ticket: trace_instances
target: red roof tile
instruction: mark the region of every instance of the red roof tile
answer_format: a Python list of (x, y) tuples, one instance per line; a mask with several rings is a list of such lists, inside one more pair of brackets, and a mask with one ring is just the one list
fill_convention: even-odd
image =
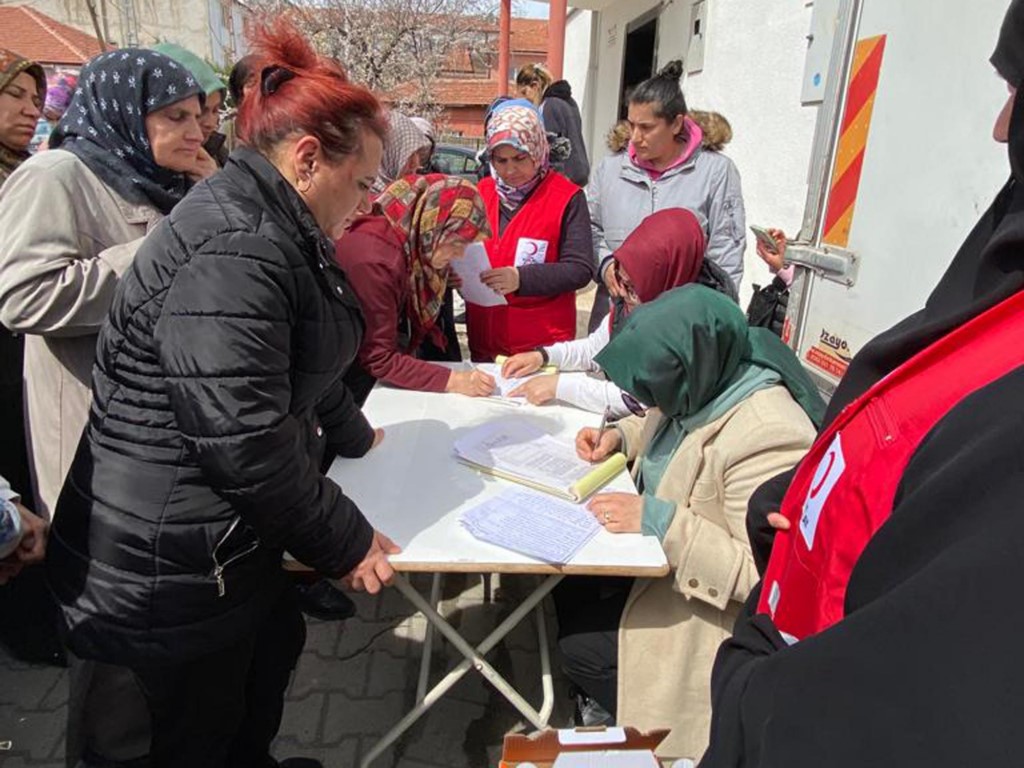
[(101, 46), (96, 38), (70, 26), (63, 24), (36, 10), (26, 6), (0, 6), (0, 47), (6, 48), (31, 60), (44, 64), (79, 65), (101, 52)]

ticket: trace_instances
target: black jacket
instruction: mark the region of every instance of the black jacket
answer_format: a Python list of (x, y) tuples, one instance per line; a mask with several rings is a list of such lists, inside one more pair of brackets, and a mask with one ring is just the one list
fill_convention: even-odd
[(579, 186), (585, 187), (589, 181), (590, 165), (582, 132), (582, 121), (579, 107), (573, 98), (570, 85), (563, 79), (552, 84), (545, 92), (541, 108), (546, 131), (568, 138), (572, 149), (569, 158), (563, 162), (554, 164), (555, 168)]
[(352, 569), (370, 548), (372, 529), (352, 502), (319, 469), (324, 451), (357, 458), (371, 448), (373, 432), (340, 380), (360, 345), (364, 326), (358, 301), (331, 258), (332, 247), (295, 191), (261, 154), (240, 148), (223, 171), (196, 187), (144, 242), (120, 286), (98, 342), (90, 420), (60, 499), (48, 555), (49, 576), (63, 612), (70, 648), (80, 656), (124, 664), (185, 659), (227, 647), (249, 634), (284, 586), (282, 551), (323, 572), (340, 576)]

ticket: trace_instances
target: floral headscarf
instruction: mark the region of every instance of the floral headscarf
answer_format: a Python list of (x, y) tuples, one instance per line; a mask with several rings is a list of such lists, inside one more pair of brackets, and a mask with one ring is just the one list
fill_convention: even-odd
[(373, 194), (380, 194), (386, 186), (396, 180), (411, 156), (424, 148), (429, 147), (431, 142), (410, 118), (400, 112), (392, 111), (388, 113), (388, 131), (385, 137), (381, 166), (372, 190)]
[(184, 197), (189, 185), (186, 175), (156, 165), (146, 130), (145, 118), (150, 113), (193, 96), (203, 97), (202, 88), (190, 71), (165, 55), (151, 50), (126, 48), (94, 57), (83, 68), (71, 103), (50, 138), (50, 149), (60, 148), (75, 154), (106, 184), (129, 203), (152, 206), (166, 214)]
[[(0, 48), (0, 92), (4, 91), (21, 72), (28, 73), (36, 82), (40, 100), (44, 99), (46, 94), (46, 78), (43, 68), (38, 64), (14, 53), (6, 49)], [(12, 148), (0, 145), (0, 184), (4, 181), (20, 164), (30, 156), (24, 148)]]
[(491, 234), (484, 203), (473, 184), (465, 179), (437, 174), (424, 176), (408, 176), (390, 184), (375, 202), (400, 237), (405, 255), (411, 288), (406, 313), (413, 327), (409, 349), (413, 350), (427, 337), (443, 350), (447, 342), (435, 325), (443, 304), (449, 269), (437, 270), (430, 264), (435, 248), (454, 238), (470, 243), (488, 238)]
[(537, 172), (531, 180), (516, 188), (502, 181), (491, 163), (491, 174), (496, 183), (498, 195), (503, 205), (510, 209), (516, 209), (537, 186), (549, 170), (549, 145), (540, 114), (532, 104), (521, 99), (505, 101), (494, 108), (487, 125), (487, 149), (490, 155), (499, 146), (509, 146), (517, 151), (528, 154), (537, 164)]

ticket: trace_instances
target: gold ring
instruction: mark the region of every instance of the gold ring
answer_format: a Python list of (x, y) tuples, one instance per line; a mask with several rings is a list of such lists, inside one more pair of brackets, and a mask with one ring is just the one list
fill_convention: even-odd
[(610, 514), (606, 510), (603, 514), (604, 520), (607, 523), (611, 521)]

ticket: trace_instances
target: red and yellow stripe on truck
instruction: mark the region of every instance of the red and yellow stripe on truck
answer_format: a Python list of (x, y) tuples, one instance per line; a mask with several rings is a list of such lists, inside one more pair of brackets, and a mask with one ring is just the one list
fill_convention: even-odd
[(855, 49), (844, 112), (840, 132), (826, 211), (823, 242), (842, 248), (848, 247), (849, 239), (871, 121), (880, 74), (886, 39), (884, 35), (859, 40)]

